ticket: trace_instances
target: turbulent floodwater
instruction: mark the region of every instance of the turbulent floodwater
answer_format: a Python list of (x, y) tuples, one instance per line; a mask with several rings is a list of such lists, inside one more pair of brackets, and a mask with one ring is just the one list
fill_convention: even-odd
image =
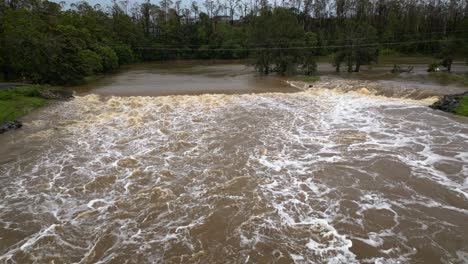
[(307, 88), (298, 83), (290, 83), (301, 92), (228, 95), (218, 94), (148, 97), (142, 96), (124, 97), (87, 94), (70, 101), (56, 104), (29, 118), (24, 130), (3, 135), (0, 139), (0, 261), (10, 263), (364, 263), (468, 263), (468, 119), (428, 109), (426, 105), (434, 98), (412, 90), (404, 100), (400, 90), (389, 97), (389, 91), (374, 83), (355, 81), (328, 81)]

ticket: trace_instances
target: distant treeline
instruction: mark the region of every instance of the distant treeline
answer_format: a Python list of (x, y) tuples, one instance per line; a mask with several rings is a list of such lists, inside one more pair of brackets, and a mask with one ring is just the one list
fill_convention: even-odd
[(114, 70), (120, 65), (140, 61), (176, 59), (229, 59), (250, 58), (258, 70), (264, 73), (276, 72), (289, 73), (300, 71), (305, 74), (312, 74), (316, 68), (315, 57), (333, 54), (336, 70), (359, 71), (361, 65), (375, 62), (380, 54), (430, 55), (440, 59), (440, 64), (449, 70), (454, 58), (468, 58), (468, 0), (311, 0), (273, 1), (208, 0), (202, 3), (193, 2), (190, 6), (182, 6), (181, 1), (162, 0), (158, 3), (146, 2), (130, 6), (128, 1), (114, 2), (110, 7), (91, 6), (86, 2), (79, 2), (66, 7), (53, 2), (37, 0), (0, 0), (0, 70), (4, 79), (56, 84), (72, 84), (80, 82), (87, 76)]

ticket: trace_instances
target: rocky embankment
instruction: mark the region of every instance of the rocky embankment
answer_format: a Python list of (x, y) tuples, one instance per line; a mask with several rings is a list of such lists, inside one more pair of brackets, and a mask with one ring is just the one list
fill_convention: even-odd
[(41, 97), (45, 99), (58, 100), (63, 100), (72, 99), (73, 97), (73, 93), (71, 90), (59, 89), (39, 89), (38, 91)]
[(468, 90), (467, 92), (456, 94), (446, 95), (442, 97), (437, 101), (434, 104), (430, 105), (431, 108), (440, 110), (451, 113), (457, 113), (457, 111), (462, 105), (462, 99), (466, 96), (468, 96)]
[(10, 130), (12, 130), (20, 128), (23, 126), (21, 121), (15, 120), (13, 121), (5, 121), (0, 127), (0, 134), (1, 134)]

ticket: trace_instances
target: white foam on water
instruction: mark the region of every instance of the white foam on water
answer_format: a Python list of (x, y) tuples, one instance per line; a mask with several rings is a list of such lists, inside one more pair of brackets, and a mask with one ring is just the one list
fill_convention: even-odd
[[(467, 220), (468, 124), (424, 108), (428, 101), (385, 97), (373, 91), (373, 84), (338, 83), (327, 82), (301, 87), (302, 92), (291, 94), (217, 95), (151, 97), (113, 97), (105, 99), (95, 95), (85, 96), (47, 108), (42, 116), (56, 116), (60, 119), (36, 122), (38, 131), (16, 143), (39, 148), (37, 153), (14, 153), (19, 157), (4, 164), (0, 169), (3, 198), (0, 202), (0, 224), (9, 231), (22, 230), (21, 239), (0, 248), (1, 259), (21, 263), (21, 258), (75, 262), (86, 261), (102, 263), (130, 259), (140, 262), (158, 262), (171, 261), (189, 263), (211, 262), (222, 257), (227, 261), (258, 262), (264, 260), (303, 263), (347, 263), (362, 262), (385, 263), (411, 262), (416, 257), (415, 245), (426, 239), (420, 237), (421, 229), (434, 241), (430, 246), (443, 258), (463, 260), (466, 256), (466, 244), (455, 248), (438, 236), (439, 232), (458, 238), (468, 234), (459, 225)], [(362, 258), (353, 240), (361, 241), (373, 249), (373, 258)], [(434, 188), (441, 196), (418, 189), (422, 183)], [(451, 219), (445, 219), (437, 210), (450, 214)], [(55, 128), (45, 133), (40, 130), (51, 126)], [(40, 238), (52, 237), (43, 244)]]
[(459, 259), (459, 261), (461, 261), (463, 263), (468, 263), (468, 253), (464, 251), (457, 251), (456, 253)]

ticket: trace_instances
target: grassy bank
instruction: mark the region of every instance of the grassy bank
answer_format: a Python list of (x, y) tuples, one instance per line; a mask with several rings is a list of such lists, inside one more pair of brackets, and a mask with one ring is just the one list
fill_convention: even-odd
[(467, 116), (468, 118), (468, 95), (465, 95), (464, 97), (460, 99), (459, 104), (460, 102), (460, 106), (455, 110), (455, 112), (457, 115)]
[(32, 110), (45, 105), (51, 100), (42, 97), (38, 89), (49, 89), (49, 88), (38, 86), (23, 86), (4, 90), (0, 90), (0, 124), (6, 121), (11, 121), (19, 118), (23, 116)]

